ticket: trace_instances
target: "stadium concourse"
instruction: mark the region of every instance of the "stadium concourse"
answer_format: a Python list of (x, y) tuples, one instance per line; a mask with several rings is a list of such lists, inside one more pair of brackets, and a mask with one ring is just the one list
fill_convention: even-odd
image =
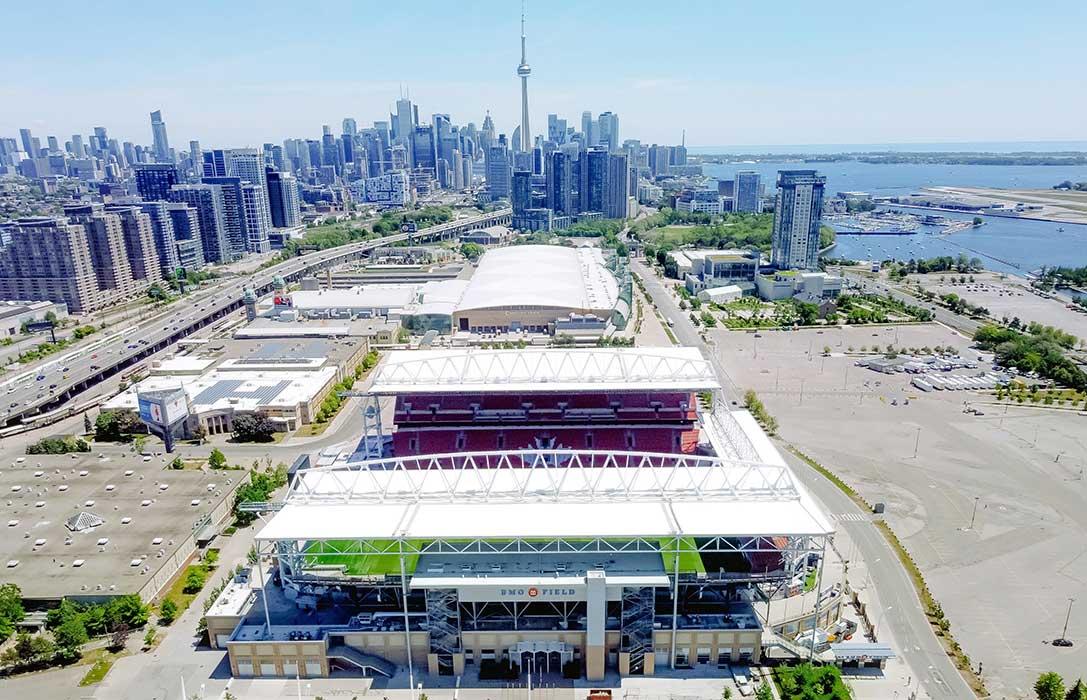
[[(269, 518), (256, 537), (262, 559), (253, 582), (240, 580), (225, 590), (206, 618), (213, 644), (226, 648), (235, 676), (320, 677), (335, 671), (389, 676), (431, 674), (486, 679), (513, 678), (527, 672), (598, 681), (608, 673), (652, 676), (657, 668), (686, 669), (693, 675), (722, 665), (759, 662), (770, 647), (800, 656), (810, 652), (766, 629), (757, 605), (803, 592), (797, 583), (822, 572), (823, 553), (834, 528), (748, 413), (728, 410), (712, 368), (694, 348), (597, 349), (457, 350), (391, 352), (377, 368), (363, 412), (364, 448), (334, 458), (320, 457), (296, 474), (283, 503), (252, 505)], [(838, 616), (815, 596), (813, 620), (828, 628)], [(380, 402), (395, 403), (393, 425), (383, 426)]]

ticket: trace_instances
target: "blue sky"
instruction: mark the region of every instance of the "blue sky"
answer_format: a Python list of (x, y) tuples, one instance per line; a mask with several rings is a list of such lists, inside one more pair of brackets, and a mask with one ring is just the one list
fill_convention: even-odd
[[(1087, 7), (1083, 1), (894, 3), (704, 2), (529, 0), (528, 11), (531, 115), (534, 133), (543, 132), (549, 111), (579, 123), (582, 110), (618, 112), (621, 138), (677, 143), (685, 127), (688, 145), (1055, 140), (1087, 140), (1087, 80), (1082, 73)], [(317, 135), (325, 122), (337, 132), (343, 116), (354, 116), (361, 126), (385, 117), (404, 85), (426, 122), (432, 112), (450, 113), (455, 123), (480, 122), (489, 108), (500, 131), (511, 132), (519, 116), (519, 2), (444, 2), (296, 1), (68, 2), (33, 3), (14, 0), (0, 11), (5, 30), (0, 52), (0, 136), (16, 136), (20, 127), (65, 138), (103, 124), (118, 139), (150, 143), (149, 111), (162, 108), (175, 148), (197, 138), (205, 145), (240, 146)]]

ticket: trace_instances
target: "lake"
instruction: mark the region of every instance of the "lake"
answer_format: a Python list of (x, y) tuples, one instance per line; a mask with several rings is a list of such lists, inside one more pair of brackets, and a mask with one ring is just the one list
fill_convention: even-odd
[[(925, 258), (963, 253), (970, 257), (980, 257), (989, 269), (1021, 275), (1044, 266), (1087, 266), (1087, 225), (985, 216), (983, 226), (946, 236), (921, 233), (911, 236), (840, 236), (835, 247), (827, 254), (831, 257), (870, 260)], [(876, 196), (900, 195), (937, 185), (1006, 188), (1049, 188), (1063, 180), (1087, 181), (1087, 166), (1016, 166), (893, 164), (873, 164), (849, 161), (827, 163), (779, 162), (763, 161), (758, 163), (708, 164), (703, 166), (705, 175), (719, 179), (732, 179), (737, 170), (753, 170), (760, 173), (768, 193), (773, 192), (777, 171), (787, 169), (814, 169), (826, 176), (828, 197), (839, 191), (864, 191)], [(949, 218), (971, 220), (974, 214), (934, 212)], [(937, 231), (925, 226), (922, 231)]]

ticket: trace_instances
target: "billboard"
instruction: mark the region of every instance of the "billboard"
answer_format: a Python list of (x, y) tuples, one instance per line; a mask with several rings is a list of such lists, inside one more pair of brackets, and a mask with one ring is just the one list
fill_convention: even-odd
[(143, 422), (159, 427), (170, 426), (187, 417), (188, 413), (188, 407), (186, 395), (183, 389), (141, 393), (137, 395), (139, 415)]
[(40, 321), (30, 322), (26, 324), (26, 328), (27, 332), (31, 333), (51, 330), (55, 325), (53, 321), (47, 321)]

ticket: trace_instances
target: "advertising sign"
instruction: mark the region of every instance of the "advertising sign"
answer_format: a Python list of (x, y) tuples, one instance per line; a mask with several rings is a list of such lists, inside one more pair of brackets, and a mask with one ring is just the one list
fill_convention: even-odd
[(187, 400), (184, 390), (178, 389), (173, 391), (161, 392), (150, 392), (138, 394), (138, 407), (141, 420), (149, 424), (162, 427), (171, 425), (185, 418), (188, 414)]
[(50, 331), (54, 326), (54, 321), (37, 321), (28, 323), (26, 325), (27, 332), (33, 333), (35, 332)]

